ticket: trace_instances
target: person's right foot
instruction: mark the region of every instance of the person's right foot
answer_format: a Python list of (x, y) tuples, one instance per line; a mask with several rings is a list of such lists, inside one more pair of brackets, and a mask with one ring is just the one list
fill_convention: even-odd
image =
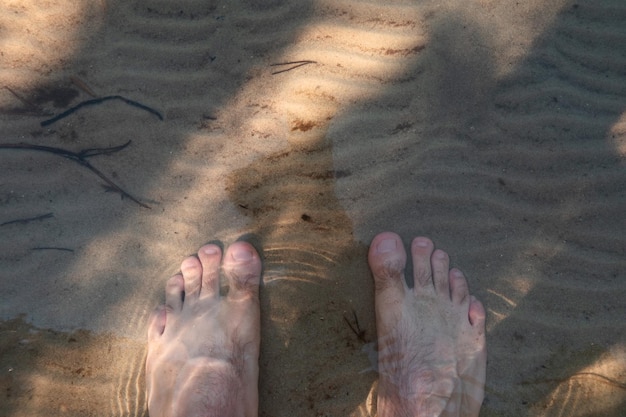
[(474, 417), (478, 415), (483, 400), (486, 368), (485, 312), (483, 305), (469, 293), (467, 282), (462, 272), (457, 269), (449, 270), (449, 257), (444, 251), (434, 249), (434, 243), (429, 239), (420, 236), (413, 240), (411, 248), (414, 271), (414, 288), (409, 289), (404, 278), (406, 255), (400, 236), (385, 231), (374, 238), (369, 251), (369, 264), (375, 279), (376, 318), (378, 338), (378, 366), (379, 376), (377, 409), (379, 417), (404, 416), (432, 417), (437, 416), (455, 416)]
[[(235, 242), (227, 250), (222, 259), (222, 251), (217, 245), (209, 244), (199, 249), (198, 256), (185, 259), (181, 266), (181, 272), (169, 279), (166, 289), (166, 304), (157, 309), (151, 318), (148, 333), (148, 351), (146, 365), (148, 408), (151, 417), (192, 417), (211, 416), (256, 417), (258, 413), (258, 386), (260, 335), (259, 287), (261, 275), (261, 261), (258, 252), (247, 242)], [(229, 289), (227, 295), (220, 295), (220, 268), (228, 279)]]

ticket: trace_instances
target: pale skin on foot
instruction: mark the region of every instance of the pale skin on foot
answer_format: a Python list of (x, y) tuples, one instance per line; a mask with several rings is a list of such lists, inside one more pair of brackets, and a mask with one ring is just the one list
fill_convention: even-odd
[[(181, 273), (169, 279), (166, 286), (166, 303), (153, 314), (149, 328), (148, 356), (146, 361), (148, 406), (151, 417), (239, 416), (252, 417), (258, 414), (258, 364), (260, 341), (260, 316), (258, 295), (261, 271), (261, 260), (256, 250), (247, 242), (236, 242), (230, 246), (222, 258), (222, 251), (217, 245), (206, 245), (198, 250), (198, 256), (185, 259), (181, 265)], [(220, 269), (227, 278), (229, 289), (227, 296), (220, 295), (219, 285)]]
[(449, 270), (449, 260), (446, 252), (435, 250), (431, 239), (420, 237), (413, 239), (411, 250), (414, 273), (414, 288), (408, 288), (404, 274), (407, 256), (400, 237), (393, 233), (386, 232), (375, 237), (369, 249), (369, 262), (375, 281), (375, 295), (378, 344), (378, 366), (379, 376), (377, 408), (379, 417), (404, 416), (460, 416), (467, 417), (478, 416), (484, 395), (486, 356), (484, 329), (485, 323), (485, 311), (481, 303), (469, 294), (467, 281), (459, 269)]
[[(261, 260), (257, 251), (247, 242), (235, 242), (223, 253), (217, 245), (207, 245), (199, 249), (197, 256), (183, 260), (180, 273), (169, 279), (166, 288), (166, 303), (155, 311), (150, 320), (148, 335), (148, 354), (146, 363), (148, 408), (151, 417), (238, 416), (253, 417), (258, 415), (258, 364), (260, 337), (259, 285), (261, 278)], [(378, 417), (420, 416), (469, 417), (478, 416), (484, 393), (486, 355), (484, 331), (485, 311), (481, 303), (469, 294), (467, 282), (459, 269), (449, 270), (448, 254), (435, 248), (428, 238), (415, 238), (411, 247), (415, 285), (411, 290), (407, 287), (404, 275), (407, 256), (399, 236), (386, 231), (375, 237), (369, 250), (369, 263), (374, 277), (379, 356)], [(226, 277), (229, 287), (228, 295), (221, 295), (219, 289), (220, 272)]]

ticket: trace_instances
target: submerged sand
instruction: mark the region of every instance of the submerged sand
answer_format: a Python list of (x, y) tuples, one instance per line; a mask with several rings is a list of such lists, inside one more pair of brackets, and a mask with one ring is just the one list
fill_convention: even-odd
[[(0, 359), (0, 415), (146, 415), (143, 388), (144, 334), (148, 315), (162, 299), (163, 284), (185, 257), (209, 240), (227, 243), (244, 237), (263, 250), (265, 275), (262, 293), (261, 416), (373, 416), (377, 380), (367, 353), (375, 334), (372, 284), (365, 260), (368, 241), (379, 231), (394, 230), (409, 242), (414, 235), (429, 235), (469, 277), (471, 290), (488, 308), (488, 383), (482, 416), (622, 416), (626, 414), (626, 198), (626, 73), (626, 4), (620, 0), (593, 1), (347, 1), (257, 0), (176, 2), (152, 0), (94, 2), (10, 0), (0, 5), (0, 88), (1, 145), (20, 143), (54, 147), (76, 152), (131, 143), (119, 152), (87, 158), (91, 165), (149, 209), (121, 195), (84, 167), (60, 155), (31, 150), (0, 149), (0, 224)], [(118, 99), (84, 107), (47, 127), (39, 123), (83, 101), (117, 94), (159, 111), (163, 118)], [(357, 318), (360, 338), (347, 326)]]

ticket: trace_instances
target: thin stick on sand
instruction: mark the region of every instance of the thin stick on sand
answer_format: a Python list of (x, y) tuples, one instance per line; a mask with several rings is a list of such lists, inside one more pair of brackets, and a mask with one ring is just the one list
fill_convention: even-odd
[(123, 197), (126, 197), (142, 207), (150, 209), (151, 207), (141, 202), (116, 184), (90, 163), (87, 158), (95, 156), (117, 152), (123, 149), (132, 142), (130, 140), (122, 145), (114, 147), (102, 148), (91, 148), (82, 150), (78, 153), (60, 148), (39, 145), (18, 143), (0, 144), (0, 149), (6, 149), (29, 150), (45, 152), (57, 155), (73, 161), (88, 169), (102, 179), (106, 184), (105, 189), (108, 191), (114, 191), (118, 193)]
[(309, 64), (317, 63), (316, 61), (308, 60), (302, 60), (300, 61), (294, 61), (282, 63), (277, 63), (269, 65), (272, 66), (284, 66), (291, 65), (291, 67), (285, 69), (272, 72), (272, 75), (274, 75), (293, 70), (302, 66)]
[(33, 217), (16, 219), (14, 220), (6, 221), (2, 223), (0, 223), (0, 227), (3, 226), (11, 224), (17, 224), (15, 223), (25, 224), (33, 221), (47, 219), (47, 218), (51, 218), (53, 217), (53, 213), (47, 213), (45, 214)]
[(139, 108), (152, 114), (159, 118), (159, 120), (163, 120), (163, 116), (156, 110), (136, 101), (128, 99), (122, 96), (117, 95), (101, 97), (84, 101), (54, 117), (43, 121), (40, 123), (43, 128), (54, 123), (68, 116), (83, 107), (87, 106), (100, 104), (106, 101), (115, 100), (120, 100), (129, 105)]

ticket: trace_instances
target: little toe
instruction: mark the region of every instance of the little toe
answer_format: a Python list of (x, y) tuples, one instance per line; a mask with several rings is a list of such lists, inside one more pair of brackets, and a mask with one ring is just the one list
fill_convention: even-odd
[(460, 270), (454, 268), (450, 270), (449, 277), (450, 294), (452, 301), (456, 304), (462, 304), (468, 301), (469, 297), (469, 290), (467, 281), (464, 275)]
[(201, 297), (214, 297), (219, 295), (219, 284), (220, 266), (222, 255), (220, 247), (213, 244), (209, 244), (200, 248), (198, 252), (198, 257), (202, 265), (202, 271), (201, 288), (200, 293)]
[(469, 321), (472, 326), (483, 333), (485, 328), (486, 313), (485, 309), (482, 303), (474, 296), (470, 296), (470, 302), (468, 316)]
[(184, 294), (184, 281), (182, 275), (178, 274), (173, 276), (167, 281), (166, 288), (166, 307), (169, 311), (174, 312), (180, 312), (182, 309)]
[(259, 254), (253, 246), (246, 242), (240, 241), (234, 243), (228, 248), (224, 257), (223, 266), (224, 271), (229, 283), (229, 289), (228, 298), (232, 300), (238, 300), (250, 298), (258, 298), (259, 289), (262, 265)]
[(199, 259), (195, 256), (190, 256), (181, 263), (181, 272), (184, 279), (184, 283), (185, 301), (192, 302), (198, 298), (201, 286), (202, 272), (202, 265)]
[(154, 310), (151, 314), (149, 319), (148, 332), (148, 339), (150, 343), (158, 339), (163, 333), (165, 329), (166, 323), (166, 318), (167, 310), (165, 305), (161, 305)]
[(433, 288), (433, 274), (431, 262), (431, 257), (434, 250), (434, 244), (429, 238), (423, 237), (416, 237), (413, 241), (411, 246), (412, 258), (414, 273), (414, 290), (416, 293), (427, 292), (432, 292)]

